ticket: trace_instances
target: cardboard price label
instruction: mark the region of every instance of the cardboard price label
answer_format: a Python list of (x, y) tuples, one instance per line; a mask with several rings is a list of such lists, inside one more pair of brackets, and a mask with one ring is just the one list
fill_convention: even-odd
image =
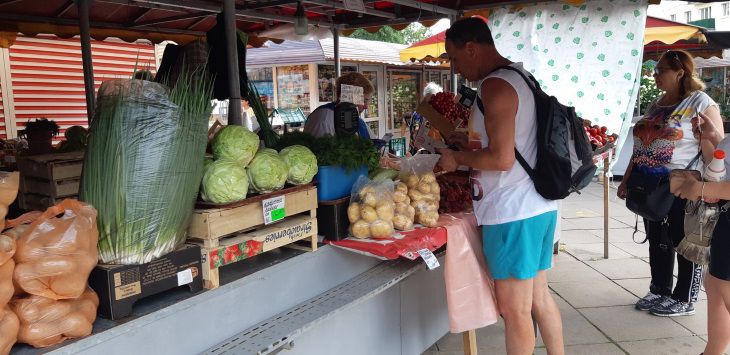
[(340, 89), (341, 90), (339, 98), (339, 102), (348, 102), (352, 103), (356, 105), (364, 105), (364, 90), (362, 87), (343, 84)]
[(262, 204), (263, 208), (264, 221), (266, 225), (282, 220), (286, 217), (285, 204), (285, 196), (281, 195), (276, 197), (264, 200)]
[(422, 250), (418, 250), (418, 252), (426, 264), (430, 271), (431, 270), (432, 270), (439, 267), (441, 265), (440, 264), (435, 256), (430, 250), (426, 249), (420, 249)]

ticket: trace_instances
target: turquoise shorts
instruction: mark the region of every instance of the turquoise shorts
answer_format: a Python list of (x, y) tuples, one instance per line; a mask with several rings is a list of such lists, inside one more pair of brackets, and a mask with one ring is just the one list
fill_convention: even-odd
[(484, 225), (482, 229), (484, 254), (493, 278), (497, 280), (510, 278), (523, 279), (530, 279), (536, 277), (538, 271), (546, 270), (551, 267), (554, 237), (557, 219), (557, 211), (550, 211), (537, 216), (526, 219), (495, 225)]

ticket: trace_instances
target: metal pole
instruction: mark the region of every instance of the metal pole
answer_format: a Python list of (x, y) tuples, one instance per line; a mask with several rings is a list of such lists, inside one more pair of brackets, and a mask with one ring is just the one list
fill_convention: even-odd
[(609, 175), (608, 177), (610, 158), (610, 152), (604, 160), (603, 165), (604, 205), (604, 259), (609, 259)]
[(85, 88), (85, 92), (87, 108), (87, 116), (90, 121), (93, 117), (95, 106), (95, 87), (90, 38), (90, 25), (89, 14), (90, 0), (76, 0), (76, 4), (78, 8), (81, 43), (83, 72)]
[(333, 37), (334, 58), (335, 62), (335, 76), (340, 78), (341, 74), (341, 69), (340, 50), (339, 31), (337, 27), (332, 27)]
[[(450, 70), (451, 88), (451, 92), (453, 93), (457, 93), (458, 88), (457, 81), (457, 75), (453, 66), (449, 61)], [(457, 19), (458, 18), (454, 15), (455, 16), (450, 16), (450, 21), (452, 25)]]
[(228, 74), (229, 94), (228, 125), (242, 125), (242, 115), (238, 59), (237, 46), (238, 36), (236, 30), (235, 0), (224, 0), (223, 4), (224, 26), (226, 43), (227, 63)]

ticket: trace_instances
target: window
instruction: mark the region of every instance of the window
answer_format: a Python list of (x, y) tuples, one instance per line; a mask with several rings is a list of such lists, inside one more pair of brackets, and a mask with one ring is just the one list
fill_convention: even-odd
[(685, 19), (686, 21), (684, 22), (691, 22), (692, 20), (691, 11), (686, 11), (685, 14)]
[(730, 15), (730, 4), (726, 3), (723, 3), (722, 6), (722, 12), (723, 16), (727, 16)]
[[(362, 74), (369, 80), (372, 85), (374, 90), (371, 96), (371, 100), (368, 104), (367, 114), (367, 118), (374, 118), (379, 117), (378, 98), (378, 71), (363, 71)], [(376, 124), (376, 128), (373, 128), (373, 132), (378, 135), (377, 126)]]
[(259, 95), (263, 105), (270, 111), (274, 108), (274, 90), (272, 68), (268, 67), (263, 68), (254, 68), (246, 70), (249, 81), (253, 83), (259, 93)]
[(702, 8), (700, 10), (700, 18), (703, 19), (708, 19), (712, 18), (711, 8), (709, 5), (708, 7)]
[(677, 15), (673, 14), (671, 16), (670, 14), (670, 18), (672, 21), (676, 21), (676, 16)]
[(307, 115), (310, 111), (309, 69), (308, 65), (298, 65), (292, 66), (277, 67), (277, 82), (278, 108), (290, 110), (300, 108)]
[(410, 119), (414, 111), (420, 100), (421, 76), (420, 72), (402, 71), (394, 71), (389, 73), (390, 81), (390, 90), (387, 92), (388, 102), (391, 109), (391, 114), (388, 123), (388, 129), (400, 129), (404, 122)]
[[(334, 65), (324, 64), (318, 64), (318, 80), (319, 102), (330, 102), (334, 101), (334, 89), (336, 78)], [(341, 67), (341, 73), (343, 74), (357, 71), (357, 66), (343, 65)]]

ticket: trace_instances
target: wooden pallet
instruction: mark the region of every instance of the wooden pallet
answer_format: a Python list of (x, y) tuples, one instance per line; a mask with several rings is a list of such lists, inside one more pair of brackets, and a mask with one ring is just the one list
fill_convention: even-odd
[[(220, 287), (219, 268), (283, 246), (312, 251), (317, 250), (317, 237), (318, 233), (316, 216), (317, 202), (317, 188), (310, 184), (286, 189), (272, 193), (256, 196), (222, 208), (198, 208), (194, 211), (188, 231), (188, 242), (200, 245), (202, 256), (202, 269), (204, 288), (211, 289)], [(268, 225), (264, 225), (263, 200), (284, 195), (286, 216), (283, 220)], [(309, 246), (305, 248), (292, 244), (298, 241), (309, 239)]]
[(22, 176), (38, 178), (50, 181), (54, 181), (80, 177), (83, 165), (84, 151), (79, 152), (61, 153), (31, 156), (25, 156), (18, 159), (18, 168)]

